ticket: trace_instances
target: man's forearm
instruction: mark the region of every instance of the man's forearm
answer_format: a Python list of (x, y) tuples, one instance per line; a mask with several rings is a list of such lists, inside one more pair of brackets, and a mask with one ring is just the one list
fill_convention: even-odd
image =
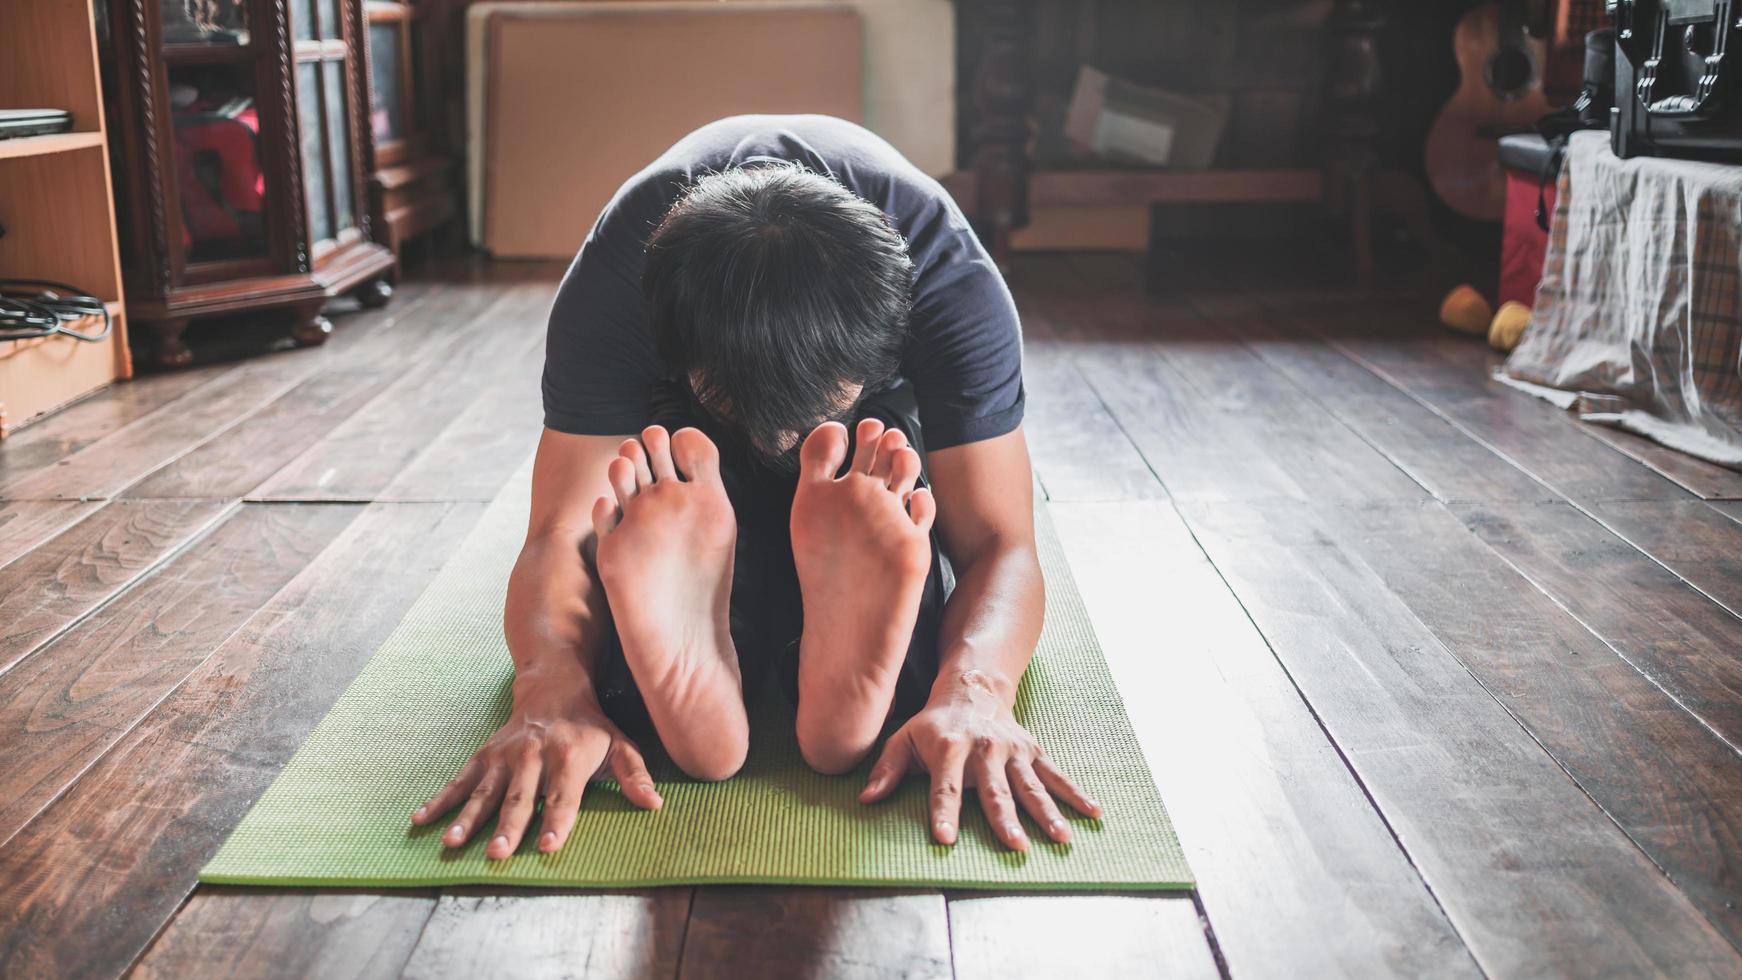
[(558, 529), (529, 537), (510, 576), (503, 624), (510, 654), (515, 664), (517, 697), (524, 686), (556, 686), (565, 691), (593, 696), (594, 654), (610, 621), (603, 593), (581, 550), (589, 536), (565, 529)]
[(1044, 613), (1044, 583), (1032, 541), (1011, 537), (985, 546), (979, 553), (956, 565), (957, 585), (945, 607), (939, 637), (939, 672), (932, 689), (932, 699), (976, 692), (991, 693), (1006, 709), (1013, 705), (1018, 684), (1029, 663), (1038, 640)]

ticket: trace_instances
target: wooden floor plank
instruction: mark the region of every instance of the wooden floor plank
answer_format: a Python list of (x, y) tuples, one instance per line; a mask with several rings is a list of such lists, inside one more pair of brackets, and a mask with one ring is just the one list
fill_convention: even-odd
[(394, 377), (383, 370), (335, 370), (321, 372), (270, 402), (266, 407), (131, 486), (122, 496), (136, 498), (214, 497), (240, 499), (313, 443), (339, 425), (391, 383)]
[[(692, 890), (675, 888), (622, 892), (508, 892), (473, 888), (449, 890), (441, 897), (404, 970), (405, 980), (448, 980), (452, 978), (489, 978), (560, 977), (582, 980), (667, 980), (677, 975)], [(747, 961), (738, 963), (768, 977)]]
[(311, 376), (320, 364), (318, 350), (308, 349), (269, 354), (236, 368), (63, 459), (53, 466), (0, 482), (0, 499), (76, 499), (86, 497), (113, 497), (139, 479), (229, 428)]
[(861, 889), (734, 886), (697, 889), (692, 907), (678, 975), (681, 980), (738, 980), (748, 970), (767, 978), (827, 977), (842, 980), (925, 980), (951, 977), (949, 921), (942, 892)]
[(0, 501), (0, 568), (32, 550), (45, 541), (86, 517), (102, 505), (95, 501)]
[(544, 354), (543, 337), (538, 335), (533, 342), (506, 353), (498, 379), (425, 446), (379, 493), (377, 500), (493, 500), (507, 480), (536, 449), (542, 429), (543, 415), (541, 377)]
[(1638, 461), (1701, 498), (1731, 500), (1742, 499), (1742, 472), (1714, 464), (1663, 445), (1646, 437), (1618, 428), (1585, 422), (1583, 426), (1588, 434)]
[(1221, 977), (1199, 915), (1189, 896), (1058, 896), (953, 894), (947, 906), (956, 980), (1007, 980), (1014, 977), (1064, 977), (1179, 978), (1183, 980), (1216, 980)]
[[(1311, 337), (1281, 333), (1259, 318), (1231, 317), (1223, 321), (1229, 332), (1298, 384), (1309, 388), (1336, 416), (1414, 476), (1440, 500), (1490, 504), (1504, 511), (1531, 502), (1570, 501), (1629, 543), (1735, 613), (1742, 614), (1742, 529), (1708, 504), (1679, 493), (1679, 499), (1609, 499), (1603, 491), (1630, 479), (1615, 469), (1618, 457), (1601, 450), (1590, 480), (1564, 479), (1555, 490), (1533, 479), (1506, 457), (1495, 453), (1425, 405)], [(1508, 391), (1491, 393), (1507, 402), (1506, 411), (1548, 419), (1558, 411), (1531, 398), (1518, 403)], [(1580, 450), (1579, 434), (1559, 426), (1561, 440)], [(1468, 373), (1475, 359), (1460, 353), (1469, 363), (1452, 370)], [(1465, 383), (1435, 382), (1437, 389), (1464, 387)], [(1651, 476), (1644, 477), (1653, 487), (1674, 493)], [(1571, 469), (1564, 459), (1555, 468), (1564, 473)]]
[[(419, 306), (440, 291), (423, 285), (408, 290), (404, 301), (392, 307), (340, 317), (343, 325), (324, 346), (261, 355), (238, 365), (214, 365), (185, 372), (188, 377), (210, 379), (188, 388), (181, 373), (150, 375), (127, 384), (147, 396), (162, 391), (182, 391), (174, 400), (149, 399), (153, 408), (99, 438), (85, 440), (77, 451), (64, 452), (49, 465), (44, 461), (0, 471), (0, 499), (57, 499), (114, 496), (135, 482), (221, 434), (322, 370), (348, 361), (389, 365), (417, 348), (408, 337), (390, 330), (400, 317), (414, 317)], [(26, 448), (15, 460), (26, 465), (36, 456)], [(0, 446), (0, 460), (12, 456), (11, 450)]]
[(1098, 306), (1096, 337), (1104, 342), (1077, 355), (1079, 367), (1175, 499), (1226, 500), (1280, 497), (1300, 499), (1419, 499), (1427, 495), (1420, 485), (1251, 353), (1197, 320), (1153, 315), (1143, 302)]
[(1493, 380), (1489, 375), (1498, 362), (1490, 350), (1469, 338), (1423, 334), (1421, 325), (1380, 318), (1372, 321), (1334, 321), (1309, 328), (1547, 486), (1570, 498), (1586, 500), (1688, 499), (1685, 489), (1590, 435), (1587, 427), (1541, 400)]
[(1258, 304), (1223, 295), (1194, 295), (1194, 304), (1226, 335), (1248, 349), (1441, 500), (1517, 501), (1561, 499), (1559, 495), (1412, 397), (1314, 336), (1277, 328), (1271, 313)]
[(1735, 975), (1742, 959), (1709, 922), (1375, 574), (1324, 528), (1292, 507), (1235, 504), (1183, 504), (1185, 518), (1372, 797), (1483, 969), (1491, 975), (1595, 974)]
[(1541, 504), (1513, 510), (1466, 504), (1454, 508), (1468, 527), (1538, 586), (1731, 745), (1742, 750), (1742, 638), (1742, 620), (1569, 504)]
[(1165, 498), (1165, 491), (1140, 454), (1075, 365), (1072, 351), (1082, 341), (1062, 341), (1056, 334), (1040, 301), (1023, 298), (1024, 351), (1023, 380), (1027, 398), (1024, 427), (1036, 474), (1049, 500), (1108, 500)]
[(1612, 531), (1737, 616), (1742, 616), (1742, 526), (1709, 501), (1598, 501), (1585, 505), (1583, 509)]
[(93, 395), (29, 423), (0, 442), (0, 485), (51, 466), (148, 414), (235, 369), (237, 364), (226, 363), (146, 376), (108, 386)]
[(1253, 625), (1171, 507), (1153, 502), (1048, 505), (1107, 659), (1198, 883), (1198, 891), (1233, 976), (1475, 976), (1475, 964), (1405, 854)]
[(1742, 757), (1552, 600), (1478, 541), (1456, 517), (1439, 507), (1327, 511), (1317, 519), (1350, 555), (1358, 555), (1667, 875), (1735, 945), (1742, 942)]
[(251, 980), (394, 980), (399, 977), (435, 905), (434, 891), (398, 890), (386, 895), (354, 891), (325, 891), (202, 887), (193, 895), (128, 976), (138, 980), (225, 980), (242, 977)]
[(323, 552), (56, 802), (0, 850), (0, 880), (8, 881), (8, 901), (0, 904), (0, 976), (117, 976), (136, 958), (192, 891), (196, 874), (401, 617), (481, 513), (481, 505), (382, 504), (369, 507)]
[(0, 769), (0, 845), (11, 838), (180, 683), (309, 562), (355, 515), (355, 507), (248, 506), (229, 514), (220, 525), (102, 609), (0, 677), (0, 743), (6, 746), (6, 762)]
[[(408, 374), (295, 459), (249, 496), (264, 500), (364, 500), (373, 499), (477, 398), (494, 387), (511, 384), (536, 384), (536, 378), (525, 378), (523, 355), (535, 344), (542, 344), (544, 329), (543, 315), (554, 287), (551, 283), (539, 282), (504, 287), (496, 300), (474, 318), (468, 350), (487, 344), (495, 356), (483, 358), (464, 352)], [(500, 356), (505, 348), (512, 356)]]
[(84, 616), (112, 598), (153, 566), (213, 525), (233, 504), (224, 501), (183, 500), (179, 501), (113, 501), (0, 570), (0, 621), (6, 624), (0, 639), (0, 675)]

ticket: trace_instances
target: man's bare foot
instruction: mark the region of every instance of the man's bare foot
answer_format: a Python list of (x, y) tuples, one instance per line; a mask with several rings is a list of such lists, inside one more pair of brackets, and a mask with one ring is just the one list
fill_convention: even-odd
[(616, 498), (600, 497), (591, 514), (598, 536), (597, 567), (627, 663), (667, 753), (691, 777), (710, 780), (726, 779), (740, 769), (748, 749), (748, 731), (739, 665), (729, 630), (728, 610), (736, 535), (735, 516), (720, 478), (718, 450), (702, 432), (689, 427), (670, 435), (658, 425), (644, 430), (640, 441), (626, 440), (607, 470)]
[(811, 433), (801, 449), (801, 474), (791, 514), (791, 537), (803, 601), (804, 623), (800, 646), (797, 734), (802, 754), (813, 768), (829, 774), (851, 770), (871, 748), (887, 717), (899, 671), (907, 653), (931, 559), (930, 531), (936, 507), (928, 490), (913, 488), (922, 467), (905, 434), (871, 418), (859, 422), (854, 460), (846, 475), (836, 478), (849, 443), (844, 425), (828, 422)]

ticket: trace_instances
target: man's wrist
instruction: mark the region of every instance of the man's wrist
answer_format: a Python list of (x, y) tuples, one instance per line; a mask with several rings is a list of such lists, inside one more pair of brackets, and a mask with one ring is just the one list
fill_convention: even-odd
[(516, 701), (529, 698), (562, 699), (583, 698), (590, 702), (597, 702), (596, 693), (590, 673), (577, 657), (553, 654), (516, 664), (512, 690)]
[(991, 699), (1008, 708), (1014, 704), (1016, 683), (997, 671), (976, 667), (946, 665), (940, 671), (932, 686), (930, 698), (931, 702), (968, 700), (975, 701)]

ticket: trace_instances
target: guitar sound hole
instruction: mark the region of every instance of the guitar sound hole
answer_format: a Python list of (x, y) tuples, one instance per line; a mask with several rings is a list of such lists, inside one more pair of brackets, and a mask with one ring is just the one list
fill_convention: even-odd
[(1486, 75), (1487, 84), (1497, 97), (1507, 100), (1522, 96), (1534, 77), (1534, 66), (1528, 54), (1516, 49), (1502, 49), (1493, 56), (1488, 63)]

